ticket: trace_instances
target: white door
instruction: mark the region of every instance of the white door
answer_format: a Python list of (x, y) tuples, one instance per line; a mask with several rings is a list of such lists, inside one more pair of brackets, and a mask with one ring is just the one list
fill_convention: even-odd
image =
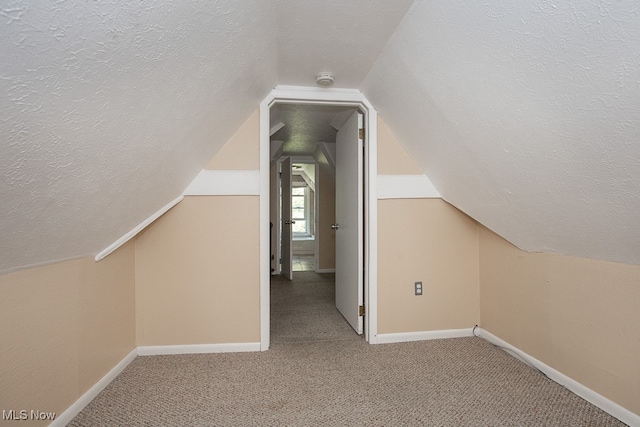
[(336, 307), (358, 334), (363, 334), (363, 318), (360, 314), (359, 308), (363, 303), (363, 199), (363, 142), (360, 138), (359, 131), (363, 125), (363, 115), (355, 111), (338, 132), (336, 138), (336, 224), (334, 224), (336, 236)]
[(281, 234), (282, 238), (281, 245), (281, 260), (282, 274), (289, 279), (292, 279), (292, 216), (291, 196), (292, 192), (292, 161), (289, 156), (281, 162), (281, 184), (282, 188), (281, 195), (282, 210), (281, 215)]

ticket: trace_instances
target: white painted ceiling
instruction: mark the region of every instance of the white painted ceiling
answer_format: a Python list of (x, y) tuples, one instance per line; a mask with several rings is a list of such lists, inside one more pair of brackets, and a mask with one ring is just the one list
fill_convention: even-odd
[(278, 24), (279, 32), (278, 45), (279, 83), (289, 85), (316, 86), (315, 75), (321, 71), (329, 71), (335, 74), (336, 81), (334, 87), (343, 88), (358, 88), (411, 4), (414, 0), (322, 0), (277, 0)]
[(4, 0), (0, 6), (0, 272), (45, 262), (96, 254), (183, 192), (188, 184), (277, 83), (277, 20), (272, 3), (261, 0), (226, 1), (154, 0), (130, 2), (116, 0), (55, 2), (44, 0)]
[(517, 2), (452, 0), (444, 2), (416, 1), (369, 72), (361, 88), (446, 200), (524, 250), (556, 253), (640, 264), (640, 9), (637, 1), (527, 1)]
[(207, 2), (160, 0), (140, 2), (50, 2), (43, 0), (6, 0), (0, 6), (0, 272), (99, 252), (182, 192), (188, 184), (276, 84), (313, 85), (317, 71), (334, 71), (337, 87), (360, 88), (446, 199), (524, 250), (552, 252), (640, 264), (640, 17), (636, 1), (560, 2), (445, 1), (400, 1), (220, 0)]

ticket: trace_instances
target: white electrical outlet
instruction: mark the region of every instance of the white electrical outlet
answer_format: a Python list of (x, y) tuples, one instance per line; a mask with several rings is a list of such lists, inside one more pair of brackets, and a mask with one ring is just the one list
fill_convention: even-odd
[(420, 280), (420, 282), (415, 282), (415, 286), (414, 291), (416, 296), (419, 296), (423, 294), (423, 284)]

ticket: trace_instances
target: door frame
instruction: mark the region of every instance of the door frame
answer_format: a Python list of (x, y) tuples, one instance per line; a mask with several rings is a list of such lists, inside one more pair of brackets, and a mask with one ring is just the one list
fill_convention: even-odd
[(270, 239), (270, 217), (269, 212), (270, 190), (270, 107), (276, 103), (352, 106), (361, 109), (364, 114), (365, 129), (364, 176), (364, 221), (365, 225), (364, 236), (364, 303), (366, 307), (365, 326), (365, 340), (371, 344), (377, 344), (377, 188), (377, 112), (372, 105), (360, 91), (353, 89), (325, 89), (310, 87), (286, 86), (277, 86), (260, 104), (260, 347), (261, 351), (268, 350), (270, 343)]
[[(314, 229), (318, 230), (319, 198), (319, 186), (318, 177), (319, 173), (318, 169), (319, 165), (312, 156), (281, 156), (276, 162), (276, 193), (275, 198), (277, 203), (281, 203), (282, 193), (280, 173), (283, 159), (287, 157), (291, 157), (292, 162), (298, 163), (315, 164), (315, 175), (314, 177), (316, 189), (314, 193)], [(275, 267), (272, 275), (279, 275), (282, 271), (280, 260), (282, 253), (281, 247), (282, 243), (282, 220), (279, 205), (275, 212), (274, 225), (274, 238), (276, 242), (275, 249)], [(317, 266), (319, 261), (319, 247), (318, 240), (316, 238), (314, 252), (314, 265)]]

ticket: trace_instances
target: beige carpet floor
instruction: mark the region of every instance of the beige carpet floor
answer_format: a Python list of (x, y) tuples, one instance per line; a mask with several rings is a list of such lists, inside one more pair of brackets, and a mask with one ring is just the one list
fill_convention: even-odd
[(361, 340), (362, 338), (355, 333), (335, 307), (335, 299), (334, 274), (317, 274), (313, 272), (294, 272), (293, 282), (281, 276), (273, 276), (271, 283), (271, 346), (286, 343), (337, 340)]
[(332, 313), (333, 277), (305, 273), (294, 277), (294, 284), (277, 279), (272, 282), (272, 349), (261, 353), (214, 354), (138, 357), (92, 402), (71, 422), (72, 426), (624, 426), (620, 422), (486, 341), (476, 337), (381, 345), (369, 345), (351, 331), (334, 308)]

